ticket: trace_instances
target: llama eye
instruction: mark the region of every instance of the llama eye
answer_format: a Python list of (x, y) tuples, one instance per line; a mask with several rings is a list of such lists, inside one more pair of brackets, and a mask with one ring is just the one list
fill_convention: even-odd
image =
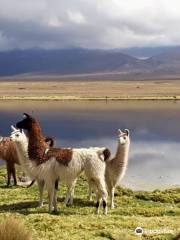
[(126, 140), (126, 137), (123, 137), (124, 140)]
[(16, 137), (19, 137), (19, 134), (15, 134)]

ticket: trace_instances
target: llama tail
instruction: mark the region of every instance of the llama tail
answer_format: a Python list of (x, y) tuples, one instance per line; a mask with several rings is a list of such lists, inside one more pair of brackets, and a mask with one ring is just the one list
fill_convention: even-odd
[(26, 187), (29, 188), (34, 185), (35, 181), (36, 180), (32, 180), (32, 182)]
[(110, 159), (111, 155), (111, 153), (109, 149), (107, 148), (103, 151), (104, 157), (104, 161), (106, 161)]
[(109, 160), (109, 159), (111, 155), (111, 153), (109, 149), (107, 148), (99, 148), (98, 150), (97, 148), (97, 153), (102, 160), (105, 161)]

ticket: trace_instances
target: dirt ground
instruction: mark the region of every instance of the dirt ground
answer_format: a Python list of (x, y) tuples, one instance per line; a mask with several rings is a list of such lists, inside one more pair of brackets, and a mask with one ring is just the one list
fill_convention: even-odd
[(158, 98), (159, 99), (163, 98), (170, 99), (180, 99), (180, 80), (165, 80), (131, 81), (73, 81), (58, 81), (60, 82), (50, 80), (43, 82), (34, 81), (22, 82), (0, 82), (0, 99), (7, 98), (11, 99), (16, 98), (36, 98), (34, 99), (42, 98), (49, 99), (53, 98), (60, 99), (79, 99), (84, 98), (88, 99), (95, 98), (112, 98), (119, 99), (117, 98), (134, 99), (146, 99), (150, 98), (154, 99)]

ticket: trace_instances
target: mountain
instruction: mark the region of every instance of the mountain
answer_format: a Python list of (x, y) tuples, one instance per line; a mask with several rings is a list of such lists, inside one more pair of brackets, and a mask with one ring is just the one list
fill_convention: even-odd
[(119, 71), (127, 71), (132, 70), (137, 68), (141, 65), (141, 61), (133, 57), (118, 52), (98, 50), (74, 49), (66, 49), (62, 50), (25, 50), (23, 51), (19, 50), (7, 52), (0, 52), (0, 76), (10, 76), (22, 74), (72, 74), (95, 73), (99, 73)]
[(163, 47), (137, 47), (121, 49), (118, 49), (119, 52), (132, 56), (139, 59), (145, 59), (162, 54), (163, 53), (168, 53), (180, 50), (180, 46), (165, 46)]
[(172, 74), (177, 75), (175, 74), (180, 74), (180, 48), (176, 48), (171, 51), (165, 52), (158, 55), (152, 57), (146, 60), (147, 65), (151, 68), (153, 73), (166, 74)]
[[(66, 77), (71, 76), (72, 79), (77, 79), (82, 77), (90, 79), (125, 79), (143, 79), (166, 78), (170, 77), (173, 78), (180, 78), (180, 47), (175, 48), (168, 48), (169, 51), (161, 52), (159, 48), (160, 53), (145, 59), (141, 59), (122, 53), (118, 49), (110, 50), (99, 50), (77, 49), (44, 50), (37, 49), (29, 50), (16, 50), (4, 52), (0, 52), (0, 75), (1, 77), (23, 76), (23, 78), (30, 76), (51, 76)], [(143, 49), (140, 50), (143, 54)]]

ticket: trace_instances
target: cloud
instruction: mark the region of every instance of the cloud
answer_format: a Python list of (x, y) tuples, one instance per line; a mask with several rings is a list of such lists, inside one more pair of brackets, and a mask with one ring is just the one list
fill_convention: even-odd
[(180, 4), (179, 0), (151, 0), (147, 1), (141, 0), (98, 0), (71, 0), (67, 1), (63, 0), (56, 0), (52, 1), (48, 0), (38, 0), (34, 1), (22, 0), (0, 0), (0, 50), (19, 48), (25, 49), (34, 47), (49, 48), (65, 48), (74, 47), (97, 48), (116, 48), (152, 46), (176, 45), (180, 44), (180, 32), (176, 30), (180, 22)]
[(180, 166), (179, 155), (179, 143), (171, 141), (163, 142), (165, 141), (155, 141), (151, 142), (147, 141), (137, 141), (131, 144), (129, 164), (126, 175), (122, 182), (125, 185), (131, 188), (136, 189), (142, 189), (151, 190), (157, 188), (165, 188), (175, 186), (180, 184), (180, 179), (178, 170)]

